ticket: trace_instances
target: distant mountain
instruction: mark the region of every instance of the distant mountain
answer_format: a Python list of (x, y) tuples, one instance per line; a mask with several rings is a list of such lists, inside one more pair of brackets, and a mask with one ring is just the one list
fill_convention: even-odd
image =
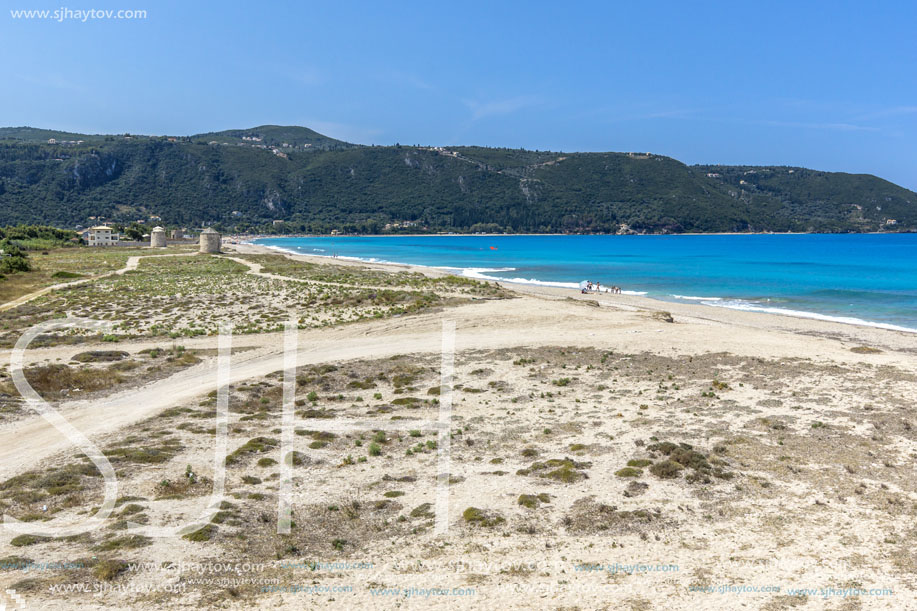
[(265, 125), (253, 128), (230, 130), (194, 135), (191, 140), (196, 142), (261, 145), (272, 147), (301, 147), (308, 148), (312, 147), (328, 149), (351, 148), (355, 145), (328, 137), (306, 127)]
[(67, 141), (75, 141), (82, 140), (85, 142), (104, 140), (106, 136), (80, 134), (53, 130), (49, 130), (27, 127), (0, 127), (0, 141), (7, 140), (13, 140), (27, 142), (40, 142), (45, 143), (50, 140)]
[(563, 153), (475, 147), (362, 146), (336, 140), (304, 127), (262, 126), (182, 137), (122, 135), (85, 135), (28, 128), (0, 128), (0, 224), (49, 223), (66, 227), (91, 224), (90, 216), (123, 223), (158, 216), (165, 225), (216, 224), (226, 229), (317, 232), (460, 231), (656, 233), (747, 231), (811, 231), (828, 232), (917, 230), (917, 194), (874, 176), (823, 172), (803, 168), (735, 166), (689, 166), (666, 156), (635, 153)]

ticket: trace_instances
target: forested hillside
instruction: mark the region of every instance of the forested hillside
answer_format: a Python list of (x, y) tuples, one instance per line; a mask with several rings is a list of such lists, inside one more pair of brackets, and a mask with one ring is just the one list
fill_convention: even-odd
[[(93, 224), (92, 216), (119, 223), (161, 217), (161, 224), (195, 226), (213, 223), (230, 231), (271, 227), (277, 231), (313, 231), (381, 232), (385, 230), (551, 232), (897, 231), (917, 229), (917, 194), (879, 178), (785, 167), (689, 166), (665, 156), (623, 153), (562, 153), (474, 147), (361, 146), (335, 140), (303, 127), (262, 126), (186, 137), (119, 135), (84, 135), (26, 128), (0, 128), (0, 225), (45, 223), (65, 227)], [(281, 227), (272, 227), (275, 220), (286, 221)]]

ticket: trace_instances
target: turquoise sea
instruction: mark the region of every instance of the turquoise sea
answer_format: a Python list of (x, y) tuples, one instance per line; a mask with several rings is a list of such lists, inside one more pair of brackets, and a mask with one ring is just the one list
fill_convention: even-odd
[(917, 234), (832, 234), (766, 235), (593, 236), (589, 235), (458, 235), (367, 237), (263, 238), (255, 242), (292, 253), (422, 265), (447, 269), (464, 276), (519, 283), (578, 288), (582, 281), (600, 282), (604, 286), (619, 285), (625, 292), (664, 300), (848, 322), (917, 332)]

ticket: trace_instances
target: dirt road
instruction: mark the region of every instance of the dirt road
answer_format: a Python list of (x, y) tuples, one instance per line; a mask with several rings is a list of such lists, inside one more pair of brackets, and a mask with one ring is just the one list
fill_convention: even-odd
[[(579, 346), (627, 352), (652, 351), (672, 355), (722, 351), (762, 358), (804, 357), (856, 363), (865, 358), (874, 364), (889, 363), (912, 369), (914, 358), (895, 352), (865, 356), (852, 353), (844, 342), (828, 337), (800, 337), (797, 333), (744, 327), (741, 333), (729, 332), (726, 324), (699, 318), (680, 318), (676, 324), (655, 321), (643, 310), (631, 311), (523, 296), (515, 299), (477, 302), (438, 312), (299, 332), (298, 365), (336, 361), (382, 358), (398, 354), (437, 352), (440, 348), (442, 322), (445, 317), (456, 322), (456, 351), (550, 345)], [(61, 414), (91, 438), (98, 438), (214, 390), (217, 382), (214, 357), (170, 377), (100, 399), (65, 402), (58, 407)], [(71, 446), (68, 441), (42, 419), (34, 415), (11, 423), (0, 431), (0, 478), (10, 477)], [(250, 348), (233, 356), (231, 384), (279, 371), (283, 368), (282, 338), (277, 334), (236, 336), (233, 346)], [(47, 358), (88, 348), (68, 346), (34, 350), (35, 354)], [(216, 349), (217, 337), (204, 337), (183, 342), (188, 348)], [(130, 351), (156, 342), (125, 345)], [(864, 330), (848, 326), (850, 332)]]

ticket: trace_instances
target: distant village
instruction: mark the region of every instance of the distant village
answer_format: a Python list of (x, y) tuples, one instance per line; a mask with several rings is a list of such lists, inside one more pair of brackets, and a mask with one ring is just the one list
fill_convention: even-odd
[[(162, 216), (151, 215), (145, 218), (138, 218), (132, 221), (120, 222), (111, 221), (101, 216), (92, 216), (88, 218), (92, 226), (75, 225), (74, 230), (86, 245), (93, 247), (132, 246), (149, 242), (154, 247), (159, 245), (160, 238), (172, 243), (185, 243), (195, 240), (212, 225), (221, 225), (216, 222), (207, 222), (196, 228), (185, 227), (164, 229)], [(413, 231), (426, 233), (430, 228), (420, 220), (393, 220), (380, 227), (383, 232), (403, 233)], [(260, 233), (257, 229), (254, 233), (289, 234), (295, 228), (280, 218), (269, 221), (269, 227), (262, 225)], [(340, 229), (332, 229), (326, 233), (332, 236), (348, 235), (347, 231)], [(243, 214), (239, 211), (231, 211), (230, 216), (235, 219), (243, 219)], [(153, 225), (151, 230), (146, 229)]]
[[(193, 235), (187, 228), (166, 230), (160, 226), (156, 226), (148, 233), (141, 234), (138, 240), (136, 235), (126, 236), (116, 231), (113, 226), (101, 224), (86, 228), (77, 230), (82, 240), (90, 247), (107, 247), (128, 246), (147, 245), (151, 248), (166, 248), (169, 243), (188, 243), (197, 238), (200, 244), (200, 253), (217, 253), (221, 252), (222, 238), (220, 233), (209, 227), (205, 228)], [(155, 216), (149, 220), (162, 220)]]
[[(306, 151), (314, 148), (311, 143), (294, 144), (283, 142), (277, 145), (264, 144), (263, 136), (253, 134), (241, 136), (242, 142), (232, 142), (212, 140), (206, 144), (213, 146), (232, 146), (247, 147), (265, 150), (281, 158), (288, 159), (288, 153), (296, 151)], [(46, 144), (62, 146), (76, 146), (85, 144), (85, 140), (66, 140), (55, 138), (48, 138)], [(151, 139), (158, 139), (173, 143), (190, 142), (189, 138), (183, 138), (168, 136), (147, 136)], [(127, 133), (119, 137), (125, 140), (131, 140), (135, 137)]]

